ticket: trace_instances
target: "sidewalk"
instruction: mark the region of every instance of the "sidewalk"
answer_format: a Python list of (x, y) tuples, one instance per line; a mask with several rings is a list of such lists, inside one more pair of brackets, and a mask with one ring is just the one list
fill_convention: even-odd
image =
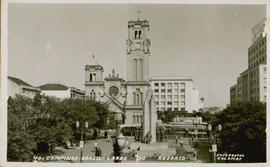
[[(86, 141), (84, 146), (82, 149), (82, 156), (85, 157), (89, 157), (87, 158), (93, 157), (95, 156), (94, 147), (94, 143), (97, 142), (98, 147), (100, 147), (102, 151), (102, 157), (106, 157), (112, 154), (113, 152), (113, 143), (105, 141), (107, 140), (105, 139), (97, 139), (99, 140)], [(59, 150), (65, 152), (60, 156), (68, 157), (66, 156), (79, 157), (80, 155), (80, 149), (79, 147), (72, 149), (68, 149), (60, 147), (56, 147), (56, 150)], [(92, 162), (97, 161), (95, 162), (100, 162), (100, 160), (85, 160), (82, 162)], [(75, 161), (73, 162), (79, 162), (79, 160)], [(105, 162), (110, 162), (108, 161), (107, 161)]]

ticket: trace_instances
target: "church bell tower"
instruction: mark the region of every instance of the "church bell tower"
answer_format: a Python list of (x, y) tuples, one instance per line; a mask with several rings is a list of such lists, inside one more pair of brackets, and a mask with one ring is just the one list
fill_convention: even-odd
[(127, 62), (127, 81), (149, 81), (149, 67), (150, 45), (150, 41), (147, 37), (147, 34), (149, 30), (149, 22), (146, 20), (140, 20), (138, 15), (138, 19), (135, 21), (129, 21), (128, 24), (128, 39), (126, 40)]

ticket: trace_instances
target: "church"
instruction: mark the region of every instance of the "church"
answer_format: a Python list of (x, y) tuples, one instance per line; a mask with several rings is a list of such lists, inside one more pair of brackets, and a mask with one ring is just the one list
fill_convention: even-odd
[(121, 120), (125, 114), (125, 125), (138, 126), (143, 122), (144, 104), (145, 100), (147, 97), (147, 92), (150, 88), (149, 67), (150, 45), (150, 39), (147, 38), (147, 34), (149, 30), (149, 22), (146, 20), (137, 20), (128, 22), (128, 38), (126, 41), (127, 71), (127, 79), (125, 80), (123, 79), (113, 70), (111, 74), (107, 77), (103, 78), (104, 68), (96, 61), (94, 56), (91, 57), (90, 64), (85, 65), (85, 92), (86, 97), (105, 103), (109, 106), (109, 110), (113, 112), (116, 119)]

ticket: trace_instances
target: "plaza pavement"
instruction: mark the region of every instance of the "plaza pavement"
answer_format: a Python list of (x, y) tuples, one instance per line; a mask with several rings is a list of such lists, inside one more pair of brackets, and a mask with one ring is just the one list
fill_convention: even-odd
[[(86, 140), (85, 145), (82, 149), (82, 154), (84, 158), (88, 158), (88, 160), (84, 160), (81, 162), (89, 162), (93, 163), (98, 162), (113, 162), (113, 160), (108, 160), (107, 157), (112, 157), (113, 151), (113, 139), (112, 138), (112, 142), (107, 141), (107, 139), (98, 139), (96, 140), (87, 141)], [(188, 162), (202, 162), (199, 160), (194, 161), (193, 159), (194, 157), (183, 153), (189, 152), (193, 152), (194, 148), (189, 144), (189, 138), (183, 138), (179, 140), (177, 144), (176, 141), (172, 139), (168, 139), (167, 142), (169, 143), (169, 147), (176, 147), (178, 151), (178, 154), (182, 155), (189, 156), (189, 158)], [(79, 147), (71, 149), (67, 149), (62, 147), (56, 147), (56, 150), (62, 152), (61, 156), (65, 157), (69, 156), (74, 157), (79, 157), (80, 155), (80, 149)], [(89, 160), (89, 158), (95, 158), (94, 146), (95, 141), (97, 143), (98, 147), (100, 147), (102, 151), (102, 155), (103, 159)], [(128, 143), (127, 148), (129, 147), (130, 143), (135, 142), (134, 137), (128, 137)], [(61, 160), (57, 160), (59, 161), (51, 161), (54, 162), (79, 162), (79, 160), (71, 160), (67, 161)], [(180, 145), (180, 140), (184, 141), (183, 142), (183, 146)], [(130, 161), (125, 161), (128, 162), (132, 162)], [(131, 161), (134, 162), (134, 160)], [(153, 161), (156, 162), (158, 161)]]

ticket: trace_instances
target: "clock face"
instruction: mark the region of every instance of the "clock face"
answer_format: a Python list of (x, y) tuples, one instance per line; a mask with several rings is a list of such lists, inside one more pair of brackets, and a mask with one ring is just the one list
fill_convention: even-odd
[(136, 43), (134, 46), (135, 51), (136, 50), (140, 50), (141, 48), (141, 44), (140, 43)]

